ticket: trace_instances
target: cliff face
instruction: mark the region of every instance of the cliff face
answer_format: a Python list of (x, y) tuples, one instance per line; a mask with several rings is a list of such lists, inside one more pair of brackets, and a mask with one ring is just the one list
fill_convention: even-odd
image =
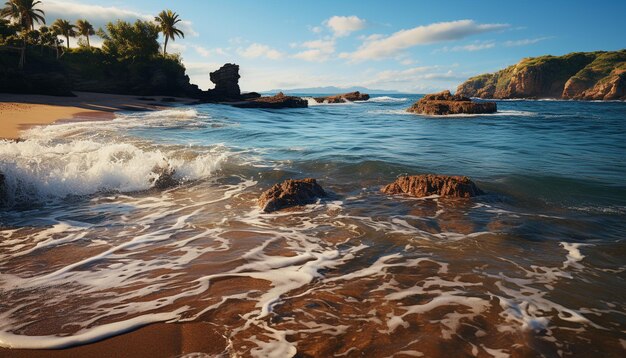
[(626, 50), (610, 52), (573, 53), (562, 56), (546, 56), (524, 59), (517, 64), (492, 74), (485, 74), (471, 78), (457, 88), (457, 95), (470, 97), (503, 99), (508, 98), (551, 98), (597, 100), (626, 100)]

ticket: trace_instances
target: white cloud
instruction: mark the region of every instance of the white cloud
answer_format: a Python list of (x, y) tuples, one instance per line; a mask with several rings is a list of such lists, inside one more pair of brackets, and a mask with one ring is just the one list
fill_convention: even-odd
[(229, 54), (226, 49), (220, 48), (209, 49), (202, 46), (196, 45), (192, 45), (193, 49), (197, 52), (196, 53), (203, 57), (209, 57), (218, 55), (221, 56), (229, 56)]
[(319, 26), (315, 26), (313, 27), (309, 27), (310, 31), (316, 34), (318, 34), (322, 32), (323, 30), (323, 28)]
[(444, 47), (440, 49), (435, 50), (434, 52), (456, 52), (465, 51), (472, 52), (477, 51), (494, 48), (496, 44), (493, 42), (482, 42), (476, 43), (466, 45), (462, 45), (450, 47)]
[(539, 37), (541, 38), (526, 39), (511, 41), (507, 41), (504, 43), (506, 47), (522, 46), (534, 44), (538, 42), (542, 41), (553, 38), (551, 37)]
[[(138, 19), (146, 21), (153, 21), (155, 15), (141, 13), (117, 7), (111, 6), (90, 5), (77, 2), (62, 0), (44, 0), (41, 5), (45, 13), (47, 22), (50, 24), (59, 17), (73, 22), (79, 19), (86, 19), (91, 22), (95, 29), (103, 27), (109, 22), (114, 22), (118, 20), (133, 22)], [(180, 29), (188, 36), (196, 37), (200, 35), (194, 30), (190, 21), (184, 20), (179, 23)]]
[(295, 46), (300, 47), (307, 49), (293, 55), (292, 57), (312, 62), (322, 62), (327, 61), (330, 57), (335, 51), (335, 40), (315, 40), (313, 41), (308, 41)]
[(354, 16), (334, 16), (323, 22), (333, 32), (336, 37), (341, 37), (346, 36), (353, 32), (360, 30), (364, 28), (366, 23), (365, 20), (353, 15)]
[(403, 91), (422, 93), (435, 90), (452, 89), (465, 80), (468, 76), (464, 74), (457, 73), (451, 68), (456, 66), (422, 66), (414, 67), (402, 70), (386, 70), (371, 74), (368, 80), (358, 83), (359, 85), (371, 88), (397, 89)]
[(269, 59), (275, 60), (279, 59), (283, 57), (282, 53), (266, 45), (261, 44), (257, 43), (253, 43), (246, 48), (242, 48), (238, 49), (238, 53), (242, 56), (248, 58), (261, 58), (263, 57)]
[(479, 24), (472, 20), (459, 20), (457, 21), (436, 23), (424, 26), (419, 26), (411, 29), (398, 31), (387, 37), (371, 39), (366, 40), (355, 52), (342, 54), (341, 57), (350, 59), (353, 61), (361, 61), (371, 59), (381, 59), (391, 57), (406, 49), (414, 46), (462, 39), (472, 35), (503, 29), (510, 25), (504, 24)]

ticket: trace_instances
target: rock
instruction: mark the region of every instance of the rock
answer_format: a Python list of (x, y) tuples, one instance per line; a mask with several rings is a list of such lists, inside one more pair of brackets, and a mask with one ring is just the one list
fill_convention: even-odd
[(210, 91), (212, 96), (219, 98), (221, 100), (240, 100), (241, 96), (241, 92), (238, 83), (240, 76), (238, 72), (239, 70), (239, 65), (227, 63), (217, 70), (210, 73), (210, 80), (215, 84), (215, 88)]
[(494, 113), (498, 110), (495, 102), (474, 102), (466, 97), (458, 95), (453, 95), (447, 90), (439, 93), (426, 95), (406, 110), (413, 113), (431, 115), (467, 114), (475, 114)]
[(433, 195), (439, 195), (444, 197), (467, 198), (484, 194), (470, 179), (464, 176), (449, 176), (441, 175), (428, 174), (424, 175), (404, 176), (398, 178), (395, 182), (391, 183), (381, 189), (382, 192), (390, 195), (403, 194), (415, 197), (425, 197)]
[(150, 184), (151, 182), (153, 188), (160, 189), (166, 189), (177, 185), (178, 181), (174, 179), (175, 170), (168, 165), (164, 166), (155, 165), (155, 166), (152, 170), (154, 177), (150, 179)]
[(265, 97), (261, 97), (247, 101), (232, 103), (233, 106), (241, 108), (269, 108), (273, 109), (286, 108), (304, 108), (308, 107), (308, 102), (304, 99), (299, 97), (291, 96), (286, 96), (281, 92), (274, 96)]
[(369, 100), (370, 96), (367, 94), (363, 94), (358, 91), (354, 92), (346, 93), (332, 96), (322, 97), (316, 97), (314, 98), (317, 103), (344, 103), (347, 101), (353, 102), (354, 101), (364, 101)]
[(561, 56), (545, 56), (522, 59), (518, 64), (511, 66), (495, 73), (476, 76), (469, 79), (457, 88), (457, 94), (471, 97), (488, 98), (553, 98), (591, 100), (626, 100), (626, 64), (626, 50), (618, 51), (605, 51), (572, 53)]
[(265, 212), (273, 212), (284, 208), (309, 204), (316, 202), (317, 198), (327, 196), (322, 187), (312, 178), (307, 178), (298, 180), (289, 179), (279, 184), (276, 184), (262, 194), (258, 200), (259, 207)]
[(241, 99), (244, 100), (248, 100), (255, 99), (261, 97), (261, 94), (260, 94), (256, 92), (248, 92), (250, 93), (245, 93), (241, 94)]

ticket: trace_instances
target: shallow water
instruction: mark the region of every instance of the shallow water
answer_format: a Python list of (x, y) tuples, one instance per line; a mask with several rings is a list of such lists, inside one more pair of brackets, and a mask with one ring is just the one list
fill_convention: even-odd
[[(626, 244), (626, 104), (560, 101), (499, 101), (499, 114), (442, 118), (411, 115), (402, 111), (418, 97), (410, 95), (389, 95), (362, 102), (287, 110), (254, 110), (215, 105), (175, 108), (162, 112), (122, 114), (112, 122), (75, 123), (35, 128), (20, 143), (0, 142), (0, 170), (6, 175), (8, 200), (0, 215), (0, 345), (21, 348), (65, 347), (95, 340), (153, 322), (210, 321), (228, 337), (227, 356), (441, 356), (454, 351), (467, 356), (623, 356), (626, 352)], [(379, 192), (380, 186), (405, 173), (432, 173), (469, 175), (488, 195), (469, 200), (391, 198)], [(315, 177), (333, 196), (316, 204), (275, 214), (260, 214), (254, 201), (262, 191), (284, 178)], [(182, 185), (168, 190), (153, 189), (154, 167), (171, 167)]]

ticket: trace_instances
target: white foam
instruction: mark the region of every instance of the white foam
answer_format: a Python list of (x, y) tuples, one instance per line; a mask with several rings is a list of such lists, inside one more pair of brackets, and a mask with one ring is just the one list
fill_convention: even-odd
[(387, 96), (382, 96), (378, 97), (372, 97), (366, 102), (372, 102), (379, 103), (377, 102), (388, 103), (396, 103), (405, 102), (409, 99), (407, 98), (399, 98)]
[(196, 152), (190, 151), (180, 154), (175, 150), (167, 151), (165, 147), (158, 148), (144, 145), (124, 142), (104, 142), (93, 140), (73, 140), (65, 142), (33, 139), (15, 143), (6, 141), (0, 142), (0, 171), (5, 175), (9, 198), (14, 201), (41, 200), (65, 197), (69, 195), (86, 195), (105, 191), (128, 192), (150, 189), (158, 175), (153, 168), (171, 168), (175, 170), (174, 179), (185, 181), (209, 177), (219, 170), (221, 164), (227, 157), (226, 153)]

